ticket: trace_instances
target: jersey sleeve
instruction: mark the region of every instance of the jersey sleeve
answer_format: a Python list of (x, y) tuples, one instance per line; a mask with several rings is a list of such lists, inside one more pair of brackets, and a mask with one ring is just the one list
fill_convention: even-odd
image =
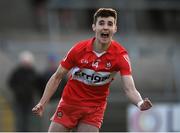
[(118, 60), (119, 60), (118, 63), (121, 76), (122, 75), (131, 75), (132, 73), (131, 65), (129, 57), (127, 52), (123, 52), (120, 56)]
[(69, 70), (73, 67), (75, 66), (76, 59), (75, 56), (77, 55), (76, 52), (75, 47), (72, 47), (68, 52), (60, 63), (63, 67)]

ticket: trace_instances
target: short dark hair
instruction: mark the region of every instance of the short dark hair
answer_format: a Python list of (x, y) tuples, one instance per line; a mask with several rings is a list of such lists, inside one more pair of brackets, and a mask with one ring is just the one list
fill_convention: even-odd
[(99, 17), (110, 17), (108, 16), (114, 17), (115, 21), (116, 24), (117, 20), (117, 13), (114, 9), (110, 8), (99, 8), (95, 13), (94, 15), (93, 22), (95, 25), (97, 21), (98, 16)]

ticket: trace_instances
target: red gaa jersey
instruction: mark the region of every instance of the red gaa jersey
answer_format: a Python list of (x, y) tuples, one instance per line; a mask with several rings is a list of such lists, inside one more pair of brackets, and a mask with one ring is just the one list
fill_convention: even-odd
[(127, 51), (117, 42), (113, 40), (110, 45), (107, 51), (106, 51), (102, 53), (96, 53), (93, 49), (93, 43), (95, 39), (96, 38), (91, 38), (91, 39), (79, 42), (75, 46), (70, 49), (66, 56), (61, 62), (62, 67), (66, 68), (66, 69), (70, 70), (71, 74), (71, 76), (68, 81), (66, 86), (65, 86), (62, 98), (63, 101), (68, 104), (82, 106), (98, 106), (106, 103), (106, 99), (109, 93), (109, 86), (117, 72), (120, 72), (121, 75), (130, 75), (131, 73), (131, 68), (129, 59)]

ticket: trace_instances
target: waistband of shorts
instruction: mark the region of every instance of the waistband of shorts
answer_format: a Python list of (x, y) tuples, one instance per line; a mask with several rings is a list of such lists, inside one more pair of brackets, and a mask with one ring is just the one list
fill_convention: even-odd
[(76, 103), (78, 104), (74, 104), (74, 102), (70, 102), (65, 100), (62, 98), (61, 98), (58, 105), (59, 106), (65, 104), (63, 105), (68, 105), (78, 107), (76, 106), (84, 108), (85, 106), (85, 108), (88, 107), (106, 107), (107, 105), (107, 101), (101, 103), (94, 106), (95, 105), (86, 106), (88, 105), (83, 105)]

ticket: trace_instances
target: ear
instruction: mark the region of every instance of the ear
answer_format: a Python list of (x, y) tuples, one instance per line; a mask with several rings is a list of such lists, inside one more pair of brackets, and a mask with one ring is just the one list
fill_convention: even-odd
[(95, 30), (95, 24), (92, 24), (92, 28), (94, 32)]
[(117, 24), (115, 27), (114, 33), (118, 32), (117, 31)]

